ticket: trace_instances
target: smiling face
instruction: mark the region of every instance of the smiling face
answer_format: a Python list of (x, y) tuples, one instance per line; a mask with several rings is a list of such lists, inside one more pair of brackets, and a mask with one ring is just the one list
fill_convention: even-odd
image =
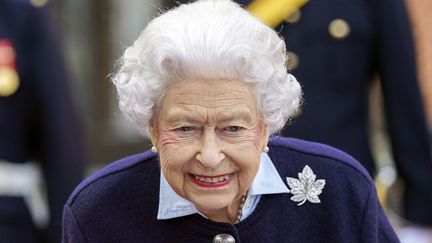
[(151, 131), (153, 144), (158, 148), (162, 170), (168, 182), (177, 194), (194, 203), (198, 210), (214, 221), (231, 222), (237, 216), (239, 201), (249, 188), (258, 170), (261, 150), (267, 145), (268, 137), (268, 130), (258, 114), (256, 99), (253, 89), (243, 82), (235, 80), (201, 80), (192, 79), (170, 83), (159, 109), (152, 122)]

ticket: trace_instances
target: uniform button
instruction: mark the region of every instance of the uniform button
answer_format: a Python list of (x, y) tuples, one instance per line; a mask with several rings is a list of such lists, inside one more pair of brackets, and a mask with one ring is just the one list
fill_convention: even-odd
[(48, 3), (48, 0), (30, 0), (31, 5), (33, 5), (35, 7), (42, 7)]
[(4, 68), (0, 68), (0, 96), (6, 97), (11, 95), (15, 93), (19, 86), (19, 78), (17, 73), (14, 69), (7, 67), (2, 67)]
[[(0, 66), (7, 66), (15, 62), (15, 52), (8, 42), (5, 42), (8, 44), (0, 44)], [(0, 41), (1, 43), (1, 39)], [(5, 43), (4, 41), (3, 43)]]
[(290, 24), (294, 24), (298, 22), (300, 20), (301, 16), (301, 11), (298, 9), (287, 17), (285, 19), (286, 22)]
[(296, 53), (292, 52), (287, 52), (288, 58), (287, 68), (290, 70), (293, 70), (297, 68), (299, 64), (299, 57)]
[(347, 37), (350, 33), (350, 27), (348, 23), (345, 20), (341, 19), (335, 19), (330, 22), (328, 29), (331, 36), (336, 39), (342, 39)]
[(228, 234), (220, 234), (216, 235), (213, 239), (213, 243), (235, 243), (235, 241), (234, 237)]

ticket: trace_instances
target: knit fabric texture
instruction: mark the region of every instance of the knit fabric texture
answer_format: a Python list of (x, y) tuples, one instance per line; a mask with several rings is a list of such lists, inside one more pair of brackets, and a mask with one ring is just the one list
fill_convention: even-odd
[(365, 169), (350, 156), (336, 149), (320, 144), (290, 138), (272, 137), (269, 144), (270, 150), (269, 155), (282, 178), (286, 183), (286, 177), (298, 178), (298, 174), (307, 165), (312, 169), (318, 179), (325, 179), (326, 185), (319, 196), (321, 203), (312, 203), (308, 201), (301, 205), (291, 200), (292, 194), (263, 195), (258, 205), (252, 214), (243, 221), (235, 225), (231, 224), (213, 222), (197, 214), (166, 220), (157, 220), (160, 169), (157, 158), (150, 152), (141, 153), (115, 162), (91, 176), (78, 186), (64, 207), (63, 232), (63, 242), (211, 242), (217, 234), (228, 234), (234, 237), (237, 243), (242, 242), (360, 242), (399, 242), (384, 213), (377, 199), (374, 185)]

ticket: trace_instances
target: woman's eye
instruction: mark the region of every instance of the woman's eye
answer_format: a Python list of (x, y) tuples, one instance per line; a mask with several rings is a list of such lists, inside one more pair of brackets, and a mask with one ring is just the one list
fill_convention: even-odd
[(192, 126), (183, 126), (177, 129), (180, 131), (183, 132), (188, 132), (193, 130)]
[(231, 132), (236, 132), (241, 130), (241, 127), (239, 126), (229, 126), (225, 128), (226, 131)]

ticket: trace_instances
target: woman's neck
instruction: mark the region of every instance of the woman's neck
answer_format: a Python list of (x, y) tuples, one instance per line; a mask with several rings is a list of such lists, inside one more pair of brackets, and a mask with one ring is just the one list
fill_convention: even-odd
[(243, 195), (242, 197), (233, 201), (233, 203), (226, 207), (218, 210), (203, 210), (197, 209), (201, 212), (206, 216), (209, 220), (217, 222), (228, 223), (234, 224), (239, 222), (242, 214), (242, 210), (246, 196), (247, 195)]

